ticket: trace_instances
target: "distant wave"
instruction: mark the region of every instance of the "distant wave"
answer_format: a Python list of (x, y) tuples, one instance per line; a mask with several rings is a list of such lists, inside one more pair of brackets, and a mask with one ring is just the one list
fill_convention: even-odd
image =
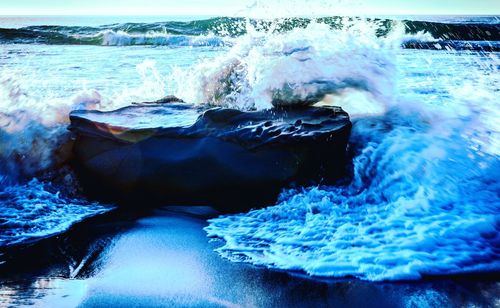
[(103, 30), (93, 34), (70, 34), (55, 32), (46, 32), (35, 30), (31, 30), (21, 29), (17, 30), (9, 29), (0, 29), (0, 42), (4, 43), (27, 44), (73, 45), (86, 45), (119, 46), (137, 45), (170, 46), (192, 46), (194, 47), (207, 46), (217, 47), (231, 45), (231, 39), (227, 38), (210, 35), (202, 35), (198, 36), (171, 34), (163, 32), (133, 33), (128, 33), (121, 30), (117, 31), (113, 30)]
[(214, 47), (231, 45), (230, 39), (209, 35), (192, 36), (184, 35), (175, 35), (157, 32), (143, 33), (128, 33), (121, 31), (106, 30), (89, 37), (79, 36), (81, 37), (74, 37), (82, 42), (88, 41), (91, 42), (96, 42), (100, 45), (111, 46), (146, 45), (171, 46), (191, 46), (195, 47), (208, 46)]
[[(191, 46), (225, 46), (233, 44), (231, 38), (245, 34), (247, 30), (245, 26), (247, 22), (254, 25), (258, 24), (259, 29), (268, 30), (274, 24), (270, 21), (256, 20), (246, 20), (242, 18), (232, 18), (221, 17), (204, 20), (199, 20), (187, 22), (127, 23), (106, 25), (95, 27), (63, 26), (32, 26), (15, 29), (0, 28), (0, 43), (29, 44), (78, 45), (94, 45), (115, 46), (138, 45)], [(426, 33), (431, 37), (444, 42), (442, 46), (457, 49), (496, 51), (500, 50), (500, 27), (498, 21), (487, 20), (474, 22), (460, 23), (449, 21), (445, 22), (397, 20), (385, 19), (366, 19), (379, 26), (378, 35), (384, 36), (396, 27), (403, 24), (407, 35), (416, 35), (420, 33)], [(294, 28), (305, 27), (311, 23), (312, 19), (302, 18), (289, 18), (279, 23), (280, 27), (274, 31), (289, 31)], [(433, 41), (419, 40), (402, 44), (406, 48), (431, 49), (441, 49)], [(349, 19), (338, 17), (328, 17), (315, 20), (327, 24), (334, 29), (341, 28)]]

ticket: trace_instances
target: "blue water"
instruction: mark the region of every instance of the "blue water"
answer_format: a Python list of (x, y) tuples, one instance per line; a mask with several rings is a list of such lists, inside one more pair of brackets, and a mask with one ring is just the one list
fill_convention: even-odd
[[(500, 191), (499, 84), (500, 52), (476, 49), (454, 48), (448, 39), (431, 35), (431, 29), (409, 33), (404, 26), (393, 25), (382, 37), (373, 23), (357, 20), (333, 29), (320, 21), (285, 31), (270, 31), (268, 25), (216, 20), (200, 25), (177, 19), (115, 19), (104, 17), (75, 20), (69, 17), (2, 18), (0, 24), (0, 161), (0, 246), (21, 244), (62, 232), (81, 219), (109, 211), (111, 207), (90, 202), (70, 189), (77, 186), (70, 170), (61, 168), (70, 156), (63, 149), (69, 145), (68, 112), (78, 108), (110, 110), (135, 102), (156, 100), (171, 94), (195, 104), (217, 104), (243, 109), (271, 108), (274, 93), (292, 84), (293, 96), (323, 95), (322, 104), (340, 105), (350, 113), (354, 124), (350, 144), (354, 156), (352, 183), (339, 187), (305, 187), (294, 190), (284, 190), (278, 203), (255, 211), (212, 219), (206, 229), (208, 236), (221, 239), (220, 254), (233, 261), (243, 261), (274, 268), (302, 271), (314, 276), (337, 277), (352, 276), (369, 280), (419, 279), (423, 276), (475, 272), (498, 272), (500, 268)], [(448, 17), (417, 17), (417, 19), (445, 23), (490, 25), (499, 33), (498, 17)], [(408, 46), (407, 42), (424, 42), (435, 47), (418, 49)], [(61, 24), (61, 29), (24, 27)], [(485, 36), (482, 40), (469, 42), (496, 45)], [(318, 87), (318, 80), (330, 87)]]

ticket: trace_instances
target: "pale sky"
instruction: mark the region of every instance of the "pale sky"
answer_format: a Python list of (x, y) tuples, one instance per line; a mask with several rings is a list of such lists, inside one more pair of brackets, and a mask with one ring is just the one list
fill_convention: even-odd
[(265, 15), (269, 17), (276, 15), (413, 15), (448, 15), (470, 15), (474, 14), (487, 15), (500, 15), (500, 0), (324, 0), (267, 0), (246, 0), (240, 1), (226, 0), (90, 0), (0, 0), (0, 15), (222, 15), (226, 16), (245, 15)]

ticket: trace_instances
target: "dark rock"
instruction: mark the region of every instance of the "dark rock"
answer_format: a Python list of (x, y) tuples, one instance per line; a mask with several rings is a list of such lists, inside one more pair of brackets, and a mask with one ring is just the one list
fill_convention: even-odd
[(76, 171), (84, 188), (95, 196), (125, 200), (140, 200), (145, 205), (154, 201), (199, 204), (210, 204), (236, 210), (254, 206), (264, 206), (275, 201), (280, 190), (292, 184), (303, 185), (333, 181), (343, 175), (345, 170), (345, 153), (351, 126), (347, 113), (337, 107), (307, 107), (290, 109), (278, 108), (264, 111), (246, 112), (230, 109), (218, 108), (205, 110), (182, 103), (129, 106), (112, 112), (87, 111), (81, 110), (71, 112), (70, 130), (76, 134), (74, 149)]
[(144, 105), (159, 104), (178, 103), (185, 103), (183, 100), (177, 97), (172, 95), (169, 95), (155, 101), (143, 102), (135, 102), (131, 104), (136, 105)]

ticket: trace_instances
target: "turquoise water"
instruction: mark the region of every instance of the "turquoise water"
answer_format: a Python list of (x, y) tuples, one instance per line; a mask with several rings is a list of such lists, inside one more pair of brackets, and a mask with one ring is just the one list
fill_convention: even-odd
[[(112, 110), (136, 102), (157, 100), (171, 93), (193, 104), (216, 104), (243, 109), (271, 108), (273, 93), (291, 85), (295, 96), (320, 95), (325, 104), (341, 105), (351, 116), (354, 123), (350, 146), (354, 154), (352, 183), (341, 187), (306, 187), (296, 190), (284, 190), (280, 203), (255, 211), (214, 219), (206, 229), (209, 236), (223, 239), (219, 252), (228, 259), (290, 270), (299, 270), (315, 276), (338, 277), (353, 276), (369, 280), (419, 279), (423, 276), (472, 272), (499, 272), (500, 262), (499, 134), (499, 54), (493, 47), (499, 42), (486, 39), (499, 36), (498, 17), (419, 18), (439, 22), (485, 25), (482, 41), (456, 30), (461, 40), (433, 36), (443, 32), (442, 25), (411, 23), (417, 31), (409, 31), (396, 22), (380, 33), (380, 25), (360, 20), (344, 21), (342, 26), (332, 27), (320, 20), (309, 24), (297, 23), (260, 24), (238, 20), (216, 19), (200, 22), (154, 17), (150, 19), (97, 17), (75, 20), (70, 17), (39, 17), (33, 18), (0, 18), (0, 201), (0, 246), (20, 244), (63, 232), (74, 222), (108, 211), (111, 207), (86, 201), (84, 197), (68, 192), (75, 183), (70, 170), (60, 168), (68, 157), (61, 149), (69, 142), (68, 113), (74, 109)], [(228, 79), (234, 86), (230, 88), (221, 87)], [(458, 41), (473, 47), (461, 48)]]

